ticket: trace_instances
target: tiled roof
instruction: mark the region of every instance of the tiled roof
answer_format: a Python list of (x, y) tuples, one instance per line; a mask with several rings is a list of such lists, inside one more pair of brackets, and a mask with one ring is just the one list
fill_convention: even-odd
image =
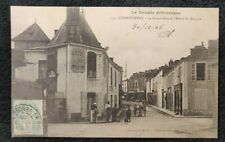
[(50, 45), (61, 43), (69, 43), (67, 42), (75, 43), (79, 43), (91, 46), (97, 47), (101, 47), (101, 46), (97, 39), (95, 35), (92, 31), (90, 27), (87, 22), (82, 13), (80, 13), (79, 8), (75, 7), (70, 7), (68, 8), (67, 9), (67, 17), (66, 22), (63, 23), (59, 30), (60, 31), (57, 31), (55, 35), (49, 44)]
[(38, 41), (49, 42), (50, 40), (47, 36), (39, 26), (37, 23), (34, 23), (23, 32), (19, 34), (19, 35), (12, 39), (14, 41)]

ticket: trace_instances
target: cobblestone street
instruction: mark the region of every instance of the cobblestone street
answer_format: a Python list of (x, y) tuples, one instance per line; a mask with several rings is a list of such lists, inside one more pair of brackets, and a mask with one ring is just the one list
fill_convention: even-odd
[(150, 107), (147, 107), (147, 117), (131, 117), (131, 123), (125, 124), (124, 122), (104, 123), (93, 124), (85, 123), (79, 123), (57, 124), (48, 124), (48, 136), (51, 137), (167, 137), (174, 138), (179, 137), (192, 138), (200, 138), (204, 137), (213, 138), (217, 137), (217, 133), (216, 130), (211, 128), (212, 127), (213, 119), (211, 118), (177, 118), (166, 115), (161, 113)]

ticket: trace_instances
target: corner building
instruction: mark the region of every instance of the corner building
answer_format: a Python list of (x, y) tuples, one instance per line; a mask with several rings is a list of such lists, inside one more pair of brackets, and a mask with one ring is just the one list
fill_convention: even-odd
[[(117, 105), (119, 108), (119, 91), (122, 81), (122, 68), (113, 61), (113, 58), (108, 57), (105, 47), (103, 49), (89, 26), (83, 15), (78, 7), (69, 7), (67, 10), (67, 15), (66, 20), (62, 25), (59, 30), (55, 30), (55, 34), (52, 40), (48, 44), (47, 46), (36, 47), (25, 50), (25, 60), (35, 62), (35, 64), (28, 64), (24, 67), (16, 69), (16, 77), (26, 81), (38, 82), (44, 84), (43, 91), (46, 91), (47, 97), (46, 105), (49, 121), (56, 121), (57, 117), (59, 119), (64, 115), (64, 120), (75, 121), (88, 120), (90, 116), (91, 105), (96, 101), (99, 112), (98, 116), (101, 117), (104, 115), (104, 105), (109, 101), (112, 106)], [(28, 69), (32, 67), (33, 73)]]

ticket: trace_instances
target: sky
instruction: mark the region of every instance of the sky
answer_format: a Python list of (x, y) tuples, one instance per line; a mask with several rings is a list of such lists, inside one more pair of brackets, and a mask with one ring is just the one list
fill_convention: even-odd
[[(128, 77), (134, 73), (151, 69), (157, 68), (168, 63), (170, 59), (176, 60), (189, 55), (190, 53), (190, 49), (197, 45), (201, 45), (202, 43), (207, 47), (208, 40), (218, 39), (218, 21), (219, 23), (218, 14), (218, 9), (212, 8), (162, 8), (126, 7), (122, 8), (114, 7), (82, 7), (81, 9), (84, 13), (86, 19), (97, 38), (103, 47), (109, 47), (108, 55), (114, 58), (114, 61), (125, 69), (125, 65), (127, 62), (127, 75)], [(55, 29), (59, 29), (66, 18), (66, 7), (29, 7), (13, 6), (11, 9), (11, 36), (12, 38), (18, 35), (35, 22), (38, 24), (50, 39), (53, 37)]]

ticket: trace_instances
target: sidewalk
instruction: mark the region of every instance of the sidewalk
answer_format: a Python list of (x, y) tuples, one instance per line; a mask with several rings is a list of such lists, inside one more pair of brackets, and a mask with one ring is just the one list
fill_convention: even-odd
[(163, 108), (158, 107), (153, 105), (147, 105), (150, 107), (154, 109), (163, 114), (165, 114), (173, 117), (182, 118), (208, 118), (205, 116), (189, 116), (177, 115), (173, 112), (165, 109)]
[(163, 114), (164, 114), (174, 117), (183, 118), (184, 116), (179, 115), (175, 115), (175, 113), (171, 111), (167, 110), (163, 108), (160, 108), (156, 106), (152, 105), (147, 105), (150, 107), (154, 109)]

